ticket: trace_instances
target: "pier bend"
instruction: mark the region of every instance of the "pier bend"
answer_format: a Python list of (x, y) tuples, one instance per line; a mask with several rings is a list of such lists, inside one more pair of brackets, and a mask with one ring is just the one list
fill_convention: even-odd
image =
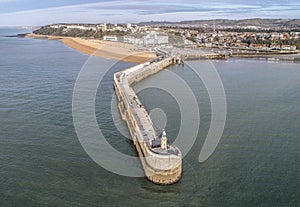
[(151, 75), (160, 71), (173, 64), (180, 63), (180, 58), (172, 57), (168, 57), (164, 58), (159, 58), (127, 69), (114, 74), (114, 86), (118, 101), (118, 106), (122, 119), (126, 122), (134, 144), (138, 153), (145, 175), (148, 179), (154, 183), (164, 185), (176, 183), (181, 178), (182, 172), (182, 155), (180, 150), (175, 146), (168, 144), (168, 139), (164, 130), (160, 135), (154, 128), (153, 123), (148, 113), (133, 90), (131, 86)]

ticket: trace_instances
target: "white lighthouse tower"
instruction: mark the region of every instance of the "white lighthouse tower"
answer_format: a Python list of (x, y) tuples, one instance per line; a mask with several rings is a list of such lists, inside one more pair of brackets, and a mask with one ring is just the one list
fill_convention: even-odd
[(167, 150), (167, 139), (165, 130), (164, 129), (162, 134), (161, 141), (161, 149), (165, 150), (166, 148)]

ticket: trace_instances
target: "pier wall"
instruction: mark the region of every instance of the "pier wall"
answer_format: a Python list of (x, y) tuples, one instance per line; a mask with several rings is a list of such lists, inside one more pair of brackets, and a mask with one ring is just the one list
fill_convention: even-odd
[(176, 182), (180, 179), (182, 172), (182, 156), (180, 150), (176, 147), (172, 145), (172, 151), (161, 152), (159, 153), (151, 147), (151, 140), (155, 139), (158, 135), (153, 126), (152, 121), (146, 110), (131, 87), (133, 85), (149, 76), (158, 72), (173, 64), (174, 60), (173, 58), (166, 58), (157, 62), (147, 62), (117, 73), (114, 76), (114, 85), (118, 101), (118, 105), (122, 118), (126, 122), (134, 144), (136, 148), (142, 164), (146, 177), (151, 181), (158, 184), (171, 184)]
[(218, 54), (212, 53), (214, 54), (190, 54), (184, 55), (183, 54), (182, 59), (187, 60), (215, 60), (213, 59), (219, 60), (223, 60), (228, 58), (229, 57), (224, 54)]

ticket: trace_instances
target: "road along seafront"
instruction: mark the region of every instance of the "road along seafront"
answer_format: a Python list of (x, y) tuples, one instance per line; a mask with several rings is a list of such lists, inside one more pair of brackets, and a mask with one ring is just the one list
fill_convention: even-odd
[(158, 58), (135, 66), (114, 74), (114, 86), (118, 101), (118, 106), (122, 119), (126, 122), (134, 144), (138, 153), (146, 178), (156, 184), (166, 185), (175, 183), (180, 180), (182, 173), (182, 155), (180, 150), (175, 146), (169, 145), (165, 130), (160, 134), (155, 129), (152, 121), (149, 115), (132, 88), (132, 85), (160, 71), (173, 64), (180, 62), (180, 59), (173, 57), (168, 57), (164, 58)]

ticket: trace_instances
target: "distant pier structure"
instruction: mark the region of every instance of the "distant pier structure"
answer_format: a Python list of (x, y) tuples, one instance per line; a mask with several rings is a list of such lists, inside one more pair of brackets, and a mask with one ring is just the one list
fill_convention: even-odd
[(114, 74), (114, 86), (118, 101), (118, 106), (122, 119), (126, 122), (134, 144), (137, 151), (147, 179), (157, 184), (166, 185), (176, 183), (182, 177), (182, 153), (177, 147), (169, 144), (166, 132), (164, 130), (160, 135), (155, 129), (152, 121), (148, 113), (133, 90), (131, 86), (151, 75), (156, 73), (177, 62), (181, 61), (175, 57), (164, 57), (141, 64)]
[(171, 47), (167, 48), (161, 47), (155, 47), (154, 50), (158, 56), (167, 57), (173, 57), (173, 60), (174, 64), (184, 64), (184, 61), (195, 60), (211, 60), (216, 59), (223, 60), (228, 58), (228, 55), (224, 53), (217, 53), (209, 51), (204, 51), (199, 48), (183, 48)]

